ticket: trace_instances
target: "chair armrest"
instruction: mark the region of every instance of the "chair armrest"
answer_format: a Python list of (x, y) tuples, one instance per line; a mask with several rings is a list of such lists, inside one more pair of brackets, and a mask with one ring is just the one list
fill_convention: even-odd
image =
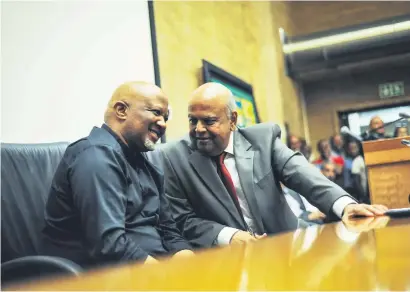
[(13, 282), (32, 280), (34, 279), (52, 275), (61, 274), (73, 275), (77, 276), (84, 270), (79, 265), (67, 259), (49, 256), (25, 256), (27, 257), (18, 258), (1, 264), (1, 281), (2, 285), (7, 285)]

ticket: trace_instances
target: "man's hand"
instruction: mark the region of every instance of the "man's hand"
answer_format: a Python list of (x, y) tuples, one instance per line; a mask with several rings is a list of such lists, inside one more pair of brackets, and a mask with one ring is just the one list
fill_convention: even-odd
[(255, 237), (249, 233), (244, 231), (238, 231), (232, 236), (230, 244), (242, 244), (248, 242), (255, 241), (262, 238), (266, 237), (266, 234), (260, 235), (255, 235)]
[(148, 256), (145, 261), (144, 264), (146, 264), (159, 263), (157, 262), (159, 261), (154, 258), (150, 256)]
[(186, 250), (181, 250), (177, 252), (173, 255), (173, 259), (175, 257), (186, 257), (194, 255), (194, 252), (190, 250), (184, 249)]
[(326, 216), (326, 215), (319, 211), (314, 211), (316, 212), (312, 212), (308, 215), (308, 219), (311, 220), (320, 220), (325, 218)]
[(267, 234), (265, 233), (261, 235), (255, 234), (256, 239), (261, 239), (267, 237)]
[(346, 222), (349, 218), (361, 216), (367, 217), (371, 217), (384, 215), (384, 213), (389, 209), (383, 205), (378, 205), (356, 204), (350, 204), (345, 207), (342, 220)]
[(357, 233), (366, 232), (374, 229), (381, 228), (385, 227), (388, 223), (390, 219), (388, 216), (382, 216), (378, 217), (374, 217), (358, 218), (354, 218), (346, 220), (341, 223), (345, 226), (348, 231)]

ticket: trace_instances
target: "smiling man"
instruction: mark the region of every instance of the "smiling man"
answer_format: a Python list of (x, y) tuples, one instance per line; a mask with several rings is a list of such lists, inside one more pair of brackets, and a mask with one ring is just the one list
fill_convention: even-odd
[(170, 213), (169, 206), (163, 190), (163, 174), (147, 160), (144, 152), (153, 150), (157, 141), (165, 132), (168, 115), (168, 100), (160, 88), (144, 82), (130, 82), (122, 85), (115, 91), (107, 107), (104, 118), (105, 122), (101, 128), (94, 127), (89, 136), (79, 140), (69, 145), (55, 174), (46, 207), (44, 235), (45, 245), (45, 254), (67, 258), (72, 260), (83, 266), (90, 266), (136, 260), (148, 262), (156, 262), (155, 257), (171, 254), (178, 256), (192, 254), (190, 246), (181, 236)]
[(355, 215), (373, 216), (384, 214), (385, 206), (375, 206), (359, 204), (342, 189), (325, 177), (298, 152), (294, 152), (281, 142), (279, 125), (271, 123), (263, 123), (241, 129), (236, 127), (237, 115), (234, 97), (228, 88), (216, 83), (208, 83), (201, 86), (192, 93), (188, 104), (189, 136), (165, 146), (162, 150), (165, 177), (166, 193), (171, 203), (175, 219), (184, 236), (196, 247), (206, 247), (251, 241), (265, 236), (298, 228), (298, 221), (287, 203), (281, 188), (281, 183), (304, 196), (313, 205), (329, 217), (347, 217)]

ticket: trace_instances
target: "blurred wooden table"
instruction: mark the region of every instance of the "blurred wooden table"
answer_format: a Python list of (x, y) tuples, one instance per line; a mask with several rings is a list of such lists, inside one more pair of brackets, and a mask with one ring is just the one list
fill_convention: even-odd
[(355, 220), (346, 225), (340, 222), (335, 224), (314, 227), (264, 239), (252, 244), (222, 248), (204, 251), (193, 257), (166, 260), (161, 263), (148, 265), (135, 264), (89, 272), (77, 278), (71, 277), (44, 280), (39, 282), (4, 288), (12, 290), (118, 290), (327, 290), (410, 290), (410, 219), (390, 219), (386, 217)]

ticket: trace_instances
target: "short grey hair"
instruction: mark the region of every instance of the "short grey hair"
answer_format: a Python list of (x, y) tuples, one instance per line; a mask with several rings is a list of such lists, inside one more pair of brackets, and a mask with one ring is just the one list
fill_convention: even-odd
[(233, 92), (231, 92), (228, 102), (226, 110), (227, 112), (228, 118), (231, 118), (232, 116), (232, 112), (237, 109), (235, 98), (233, 94), (231, 93)]

